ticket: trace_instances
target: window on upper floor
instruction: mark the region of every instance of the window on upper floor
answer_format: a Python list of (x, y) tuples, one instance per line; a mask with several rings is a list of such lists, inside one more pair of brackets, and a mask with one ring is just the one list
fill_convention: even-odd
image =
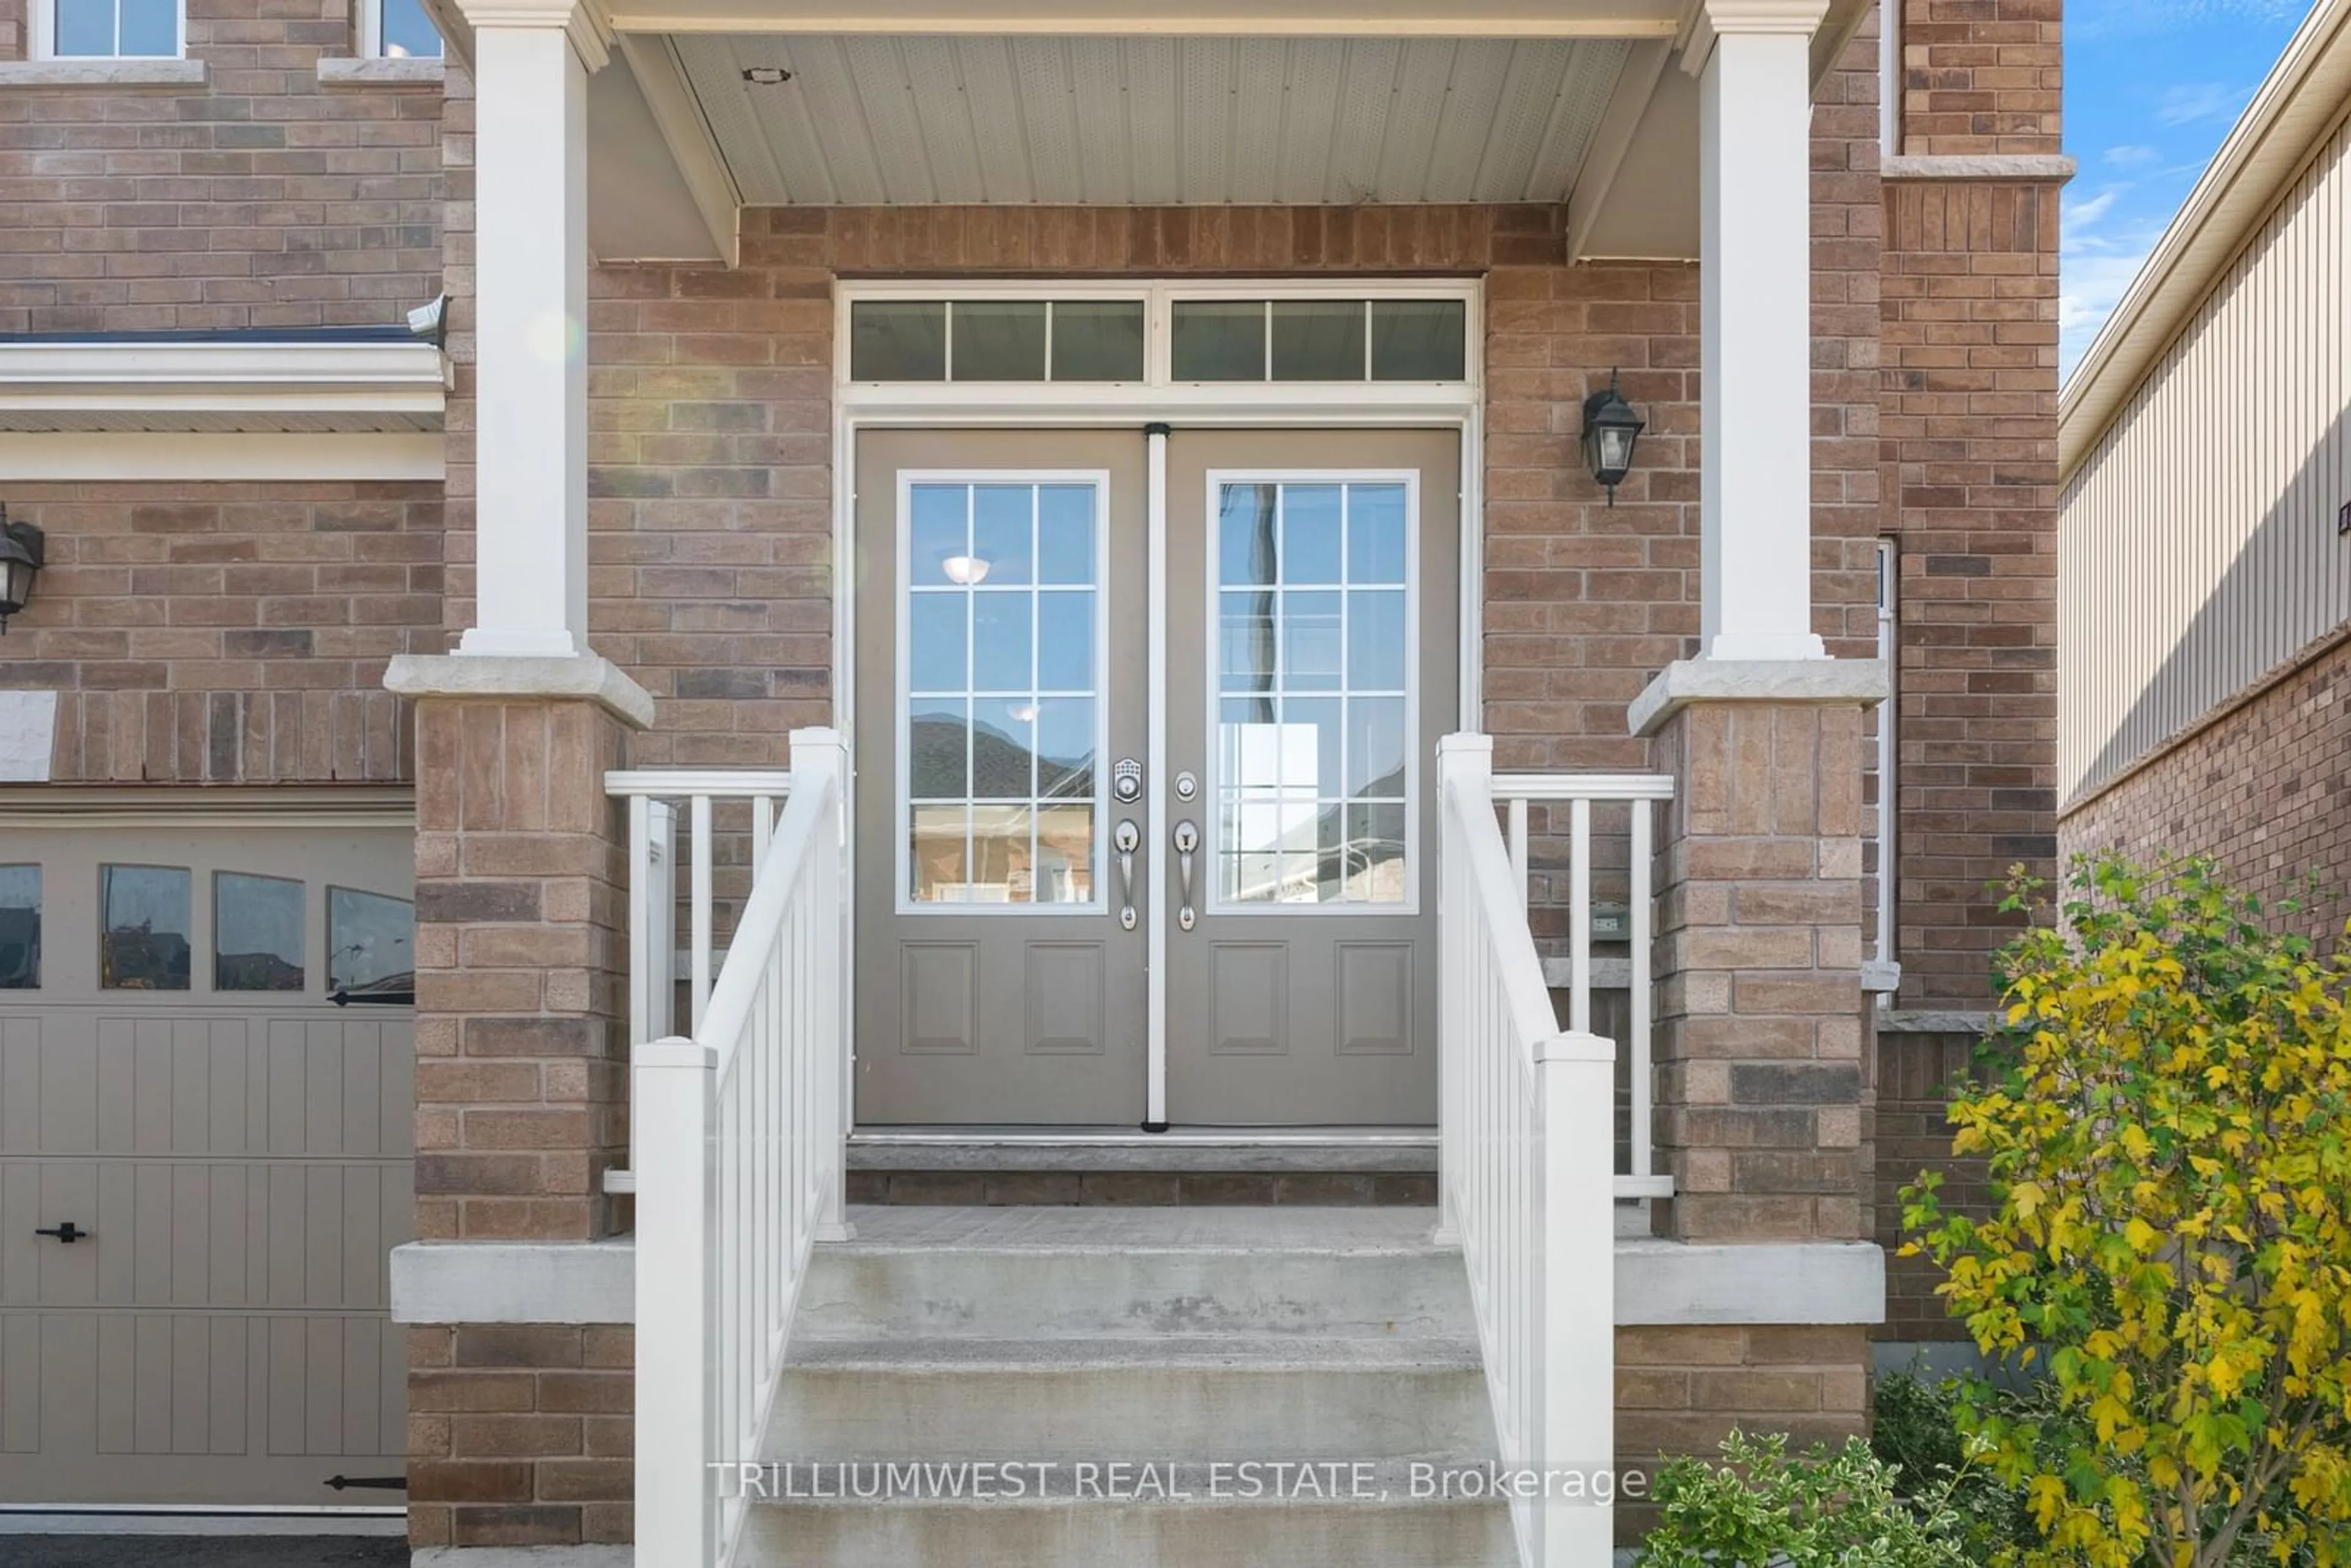
[(178, 58), (183, 54), (184, 14), (180, 0), (41, 0), (33, 7), (36, 20), (35, 53), (39, 57), (64, 59), (94, 58)]
[(361, 53), (367, 57), (391, 58), (440, 58), (444, 52), (443, 41), (422, 0), (363, 0)]

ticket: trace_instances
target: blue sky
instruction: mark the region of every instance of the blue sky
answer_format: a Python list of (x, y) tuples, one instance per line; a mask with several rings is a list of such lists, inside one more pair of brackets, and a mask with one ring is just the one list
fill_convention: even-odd
[(2310, 6), (2314, 0), (2072, 0), (2066, 6), (2065, 141), (2080, 170), (2064, 193), (2061, 297), (2062, 364), (2069, 374)]

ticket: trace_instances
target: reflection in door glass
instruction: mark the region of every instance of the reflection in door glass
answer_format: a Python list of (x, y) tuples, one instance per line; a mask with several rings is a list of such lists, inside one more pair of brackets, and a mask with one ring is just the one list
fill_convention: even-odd
[(32, 989), (40, 986), (41, 929), (41, 867), (37, 864), (0, 865), (0, 989)]
[(1408, 563), (1412, 556), (1405, 487), (1400, 483), (1224, 484), (1218, 496), (1217, 618), (1217, 893), (1224, 904), (1390, 904), (1406, 902), (1412, 887), (1406, 849), (1410, 779)]
[(329, 994), (413, 996), (414, 990), (413, 905), (407, 901), (356, 890), (330, 886), (328, 893), (328, 988)]
[(904, 756), (909, 901), (915, 904), (1095, 904), (1099, 830), (1095, 765), (1101, 744), (1101, 513), (1097, 486), (1082, 484), (930, 484), (911, 486), (900, 588), (908, 643), (901, 692), (907, 717)]
[(216, 991), (301, 991), (306, 978), (303, 959), (304, 885), (301, 881), (223, 872), (215, 874), (214, 934)]
[(112, 989), (189, 990), (191, 873), (184, 868), (110, 865), (101, 866), (101, 986)]

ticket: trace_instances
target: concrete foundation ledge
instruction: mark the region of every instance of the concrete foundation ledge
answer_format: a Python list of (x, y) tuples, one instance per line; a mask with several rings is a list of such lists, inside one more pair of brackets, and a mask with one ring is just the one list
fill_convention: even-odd
[(514, 1547), (418, 1547), (411, 1554), (412, 1568), (634, 1568), (634, 1547), (627, 1544), (589, 1544), (580, 1545)]
[(389, 1291), (392, 1321), (403, 1323), (617, 1323), (633, 1322), (636, 1249), (632, 1236), (592, 1242), (416, 1242), (395, 1247), (390, 1256)]
[(653, 698), (610, 661), (592, 653), (565, 658), (456, 653), (437, 655), (401, 654), (391, 659), (384, 680), (385, 688), (401, 695), (471, 698), (582, 697), (591, 699), (622, 720), (641, 729), (652, 727), (654, 716)]
[(1867, 1242), (1698, 1244), (1642, 1238), (1619, 1240), (1615, 1249), (1615, 1320), (1620, 1326), (1876, 1324), (1886, 1315), (1886, 1272), (1883, 1249)]
[[(1884, 1251), (1875, 1244), (1857, 1242), (1700, 1244), (1621, 1237), (1615, 1246), (1615, 1319), (1622, 1326), (1874, 1324), (1884, 1321), (1886, 1292)], [(632, 1237), (589, 1243), (422, 1242), (395, 1248), (391, 1256), (391, 1308), (393, 1321), (404, 1323), (618, 1323), (633, 1322), (635, 1259)]]
[(1825, 659), (1789, 660), (1683, 660), (1667, 665), (1630, 705), (1627, 716), (1629, 732), (1639, 737), (1654, 734), (1670, 717), (1693, 703), (1740, 702), (1876, 705), (1889, 695), (1885, 668), (1875, 660)]

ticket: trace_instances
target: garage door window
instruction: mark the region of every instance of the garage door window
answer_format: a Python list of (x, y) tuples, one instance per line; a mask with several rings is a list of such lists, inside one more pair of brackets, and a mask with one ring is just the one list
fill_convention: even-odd
[(413, 991), (413, 904), (407, 901), (341, 887), (328, 889), (329, 994), (405, 993)]
[(298, 992), (304, 988), (304, 884), (298, 881), (223, 872), (214, 876), (214, 989), (224, 992)]
[(30, 864), (0, 865), (0, 989), (32, 989), (40, 986), (41, 929), (41, 867)]
[(182, 868), (108, 864), (101, 867), (101, 985), (110, 989), (188, 991), (191, 985), (191, 871)]

